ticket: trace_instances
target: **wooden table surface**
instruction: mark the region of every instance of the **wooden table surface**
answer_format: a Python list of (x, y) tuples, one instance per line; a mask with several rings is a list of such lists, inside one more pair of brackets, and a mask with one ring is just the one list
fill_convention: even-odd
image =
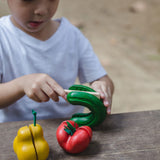
[[(37, 121), (42, 127), (44, 131), (44, 136), (49, 144), (50, 148), (50, 152), (48, 160), (86, 160), (90, 159), (95, 160), (160, 160), (160, 110), (156, 111), (151, 111), (131, 113), (119, 114), (115, 114), (108, 116), (104, 122), (99, 126), (93, 129), (93, 135), (92, 140), (88, 148), (83, 152), (79, 154), (75, 155), (68, 154), (61, 149), (57, 142), (56, 137), (56, 129), (64, 119), (44, 120), (39, 120)], [(21, 122), (0, 123), (0, 160), (17, 160), (16, 155), (13, 150), (13, 141), (16, 135), (19, 128), (32, 123), (32, 121), (19, 121)]]

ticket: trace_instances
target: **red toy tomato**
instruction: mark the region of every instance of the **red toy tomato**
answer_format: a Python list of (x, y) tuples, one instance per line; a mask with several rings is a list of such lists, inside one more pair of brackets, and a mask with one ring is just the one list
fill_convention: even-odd
[(89, 144), (91, 140), (92, 136), (92, 131), (90, 127), (88, 126), (84, 126), (78, 127), (78, 124), (73, 121), (69, 120), (65, 121), (63, 121), (60, 125), (57, 130), (56, 137), (57, 135), (57, 140), (59, 144), (66, 152), (71, 153), (79, 153), (85, 150)]

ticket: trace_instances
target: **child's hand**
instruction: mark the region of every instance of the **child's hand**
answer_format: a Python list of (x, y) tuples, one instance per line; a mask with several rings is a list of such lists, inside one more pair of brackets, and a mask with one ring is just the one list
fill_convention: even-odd
[(108, 76), (105, 76), (101, 78), (100, 79), (95, 81), (91, 83), (91, 86), (95, 91), (100, 93), (100, 98), (103, 99), (104, 106), (107, 107), (107, 113), (110, 114), (111, 114), (112, 99), (112, 95), (114, 90), (114, 88), (113, 84), (111, 80)]
[(61, 86), (53, 79), (48, 75), (46, 74), (41, 73), (39, 74), (32, 74), (24, 76), (23, 77), (22, 82), (23, 80), (23, 89), (25, 94), (30, 98), (38, 102), (45, 102), (49, 100), (50, 98), (54, 100), (55, 101), (59, 101), (59, 96), (64, 97), (62, 98), (66, 99), (66, 94)]

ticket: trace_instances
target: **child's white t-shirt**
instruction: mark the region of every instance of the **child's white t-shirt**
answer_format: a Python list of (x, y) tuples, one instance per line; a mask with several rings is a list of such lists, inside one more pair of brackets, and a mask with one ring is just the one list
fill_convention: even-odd
[[(39, 40), (27, 34), (18, 28), (14, 26), (10, 20), (10, 16), (5, 16), (0, 19), (0, 83), (4, 83), (12, 80), (18, 77), (29, 74), (36, 73), (46, 73), (54, 79), (65, 89), (67, 89), (74, 84), (77, 77), (78, 76), (81, 83), (91, 82), (107, 74), (103, 67), (102, 67), (89, 42), (78, 29), (71, 24), (67, 19), (63, 18), (56, 20), (60, 22), (60, 26), (57, 30), (48, 40), (44, 41)], [(33, 119), (32, 110), (33, 109), (38, 112), (37, 117), (39, 119), (60, 118), (64, 118), (71, 117), (72, 113), (82, 112), (84, 107), (78, 106), (74, 106), (68, 103), (60, 97), (60, 102), (55, 102), (52, 100), (47, 101), (49, 102), (39, 103), (29, 99), (26, 95), (16, 102), (8, 107), (0, 110), (0, 122), (12, 121), (25, 120), (29, 120)]]

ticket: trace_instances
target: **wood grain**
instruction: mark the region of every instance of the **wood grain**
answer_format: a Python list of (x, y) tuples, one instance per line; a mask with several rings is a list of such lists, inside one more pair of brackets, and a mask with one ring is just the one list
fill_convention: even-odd
[[(97, 160), (160, 160), (160, 110), (156, 111), (152, 111), (132, 113), (118, 114), (107, 116), (106, 120), (99, 126), (93, 129), (93, 137), (91, 142), (89, 146), (85, 151), (81, 153), (76, 155), (72, 155), (65, 152), (60, 148), (57, 142), (56, 137), (56, 129), (64, 119), (40, 120), (37, 121), (42, 127), (44, 131), (44, 136), (49, 144), (50, 148), (50, 154), (48, 160), (90, 160), (88, 159)], [(0, 124), (0, 160), (15, 160), (17, 159), (12, 147), (14, 138), (16, 135), (19, 128), (23, 126), (28, 125), (32, 123), (32, 121), (22, 121), (18, 122), (12, 122)]]

